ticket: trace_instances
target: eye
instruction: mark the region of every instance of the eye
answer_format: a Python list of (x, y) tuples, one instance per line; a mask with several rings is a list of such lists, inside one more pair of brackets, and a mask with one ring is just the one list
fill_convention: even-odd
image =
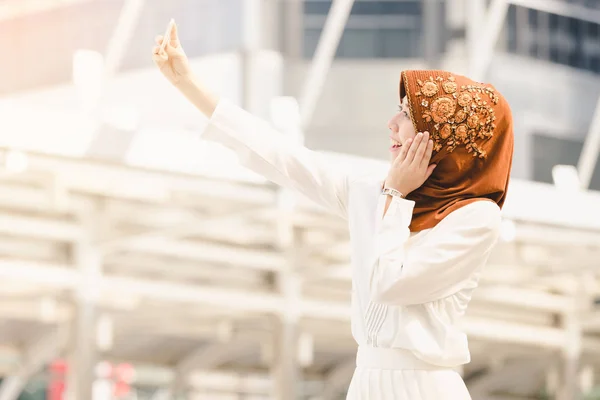
[(407, 117), (409, 117), (408, 113), (404, 106), (402, 104), (398, 106), (398, 108), (399, 112), (404, 114)]

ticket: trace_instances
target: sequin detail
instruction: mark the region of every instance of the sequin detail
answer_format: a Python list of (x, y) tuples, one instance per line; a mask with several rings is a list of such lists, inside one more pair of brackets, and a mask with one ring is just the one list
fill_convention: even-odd
[(431, 76), (426, 81), (416, 80), (420, 90), (416, 93), (416, 97), (424, 97), (420, 103), (423, 108), (422, 117), (428, 123), (435, 123), (432, 138), (434, 142), (434, 151), (440, 151), (444, 145), (450, 153), (459, 145), (464, 145), (468, 152), (479, 158), (485, 158), (487, 154), (475, 141), (490, 139), (496, 127), (494, 122), (496, 118), (493, 106), (499, 103), (499, 97), (492, 88), (481, 85), (464, 85), (459, 88), (454, 77), (450, 75), (445, 78), (441, 76), (435, 77)]

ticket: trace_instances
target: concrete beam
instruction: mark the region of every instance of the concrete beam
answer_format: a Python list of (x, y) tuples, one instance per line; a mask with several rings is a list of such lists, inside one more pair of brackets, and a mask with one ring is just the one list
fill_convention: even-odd
[(263, 271), (277, 271), (285, 268), (287, 262), (283, 256), (275, 252), (248, 249), (237, 246), (207, 243), (198, 241), (179, 241), (166, 238), (157, 237), (153, 238), (132, 239), (128, 244), (122, 248), (124, 250), (160, 256), (167, 256), (179, 258), (187, 258), (210, 263), (230, 263), (242, 267)]
[[(216, 229), (224, 225), (229, 228), (238, 220), (249, 217), (256, 213), (257, 209), (243, 210), (241, 211), (237, 210), (228, 212), (223, 214), (218, 214), (203, 218), (197, 217), (190, 215), (180, 223), (176, 223), (164, 228), (150, 229), (144, 232), (127, 235), (119, 235), (97, 243), (102, 249), (102, 251), (105, 256), (114, 251), (118, 251), (130, 244), (142, 241), (165, 238), (175, 238), (205, 233), (209, 233)], [(245, 232), (249, 233), (253, 231), (247, 230)], [(241, 229), (237, 225), (235, 229)]]
[[(102, 296), (117, 296), (124, 293), (134, 296), (172, 303), (183, 303), (215, 306), (247, 312), (270, 313), (283, 316), (288, 310), (281, 295), (252, 291), (234, 290), (204, 285), (196, 285), (178, 284), (131, 278), (103, 276), (96, 279), (94, 285)], [(565, 333), (562, 329), (467, 317), (464, 321), (463, 328), (468, 335), (475, 338), (497, 342), (506, 342), (555, 349), (561, 349), (566, 340)], [(58, 266), (1, 260), (0, 265), (0, 278), (40, 284), (50, 288), (76, 290), (85, 278), (78, 272), (67, 266)], [(349, 321), (351, 313), (348, 303), (306, 299), (300, 301), (300, 315), (314, 318), (345, 322)], [(600, 355), (600, 340), (587, 337), (584, 342), (584, 351)]]
[(76, 222), (37, 216), (28, 216), (11, 213), (0, 212), (0, 233), (5, 234), (19, 236), (24, 236), (29, 238), (68, 242), (73, 242), (81, 236), (82, 229)]
[[(148, 170), (120, 165), (108, 164), (36, 154), (28, 154), (30, 170), (59, 175), (66, 188), (79, 195), (71, 194), (72, 205), (85, 212), (85, 207), (91, 204), (88, 196), (107, 197), (122, 200), (136, 200), (158, 205), (176, 204), (179, 196), (206, 199), (206, 194), (211, 193), (211, 200), (216, 202), (223, 199), (243, 201), (245, 205), (274, 205), (277, 192), (273, 186), (250, 184), (246, 174), (241, 173), (237, 181), (211, 179), (207, 177)], [(515, 220), (561, 226), (566, 228), (585, 229), (600, 231), (600, 221), (587, 216), (600, 214), (600, 192), (563, 193), (552, 185), (513, 179), (509, 189), (510, 194), (503, 209), (504, 217)], [(34, 192), (22, 188), (6, 187), (0, 185), (0, 204), (21, 209), (26, 205), (41, 210), (51, 209), (48, 194), (42, 191)], [(307, 210), (324, 215), (323, 210), (300, 196), (297, 203), (300, 211)], [(385, 166), (385, 162), (348, 157), (350, 166), (364, 164), (367, 169), (374, 164)], [(572, 206), (567, 209), (563, 206), (567, 202)], [(542, 203), (538, 199), (545, 199)]]
[(474, 299), (491, 303), (528, 308), (536, 310), (552, 312), (572, 312), (576, 309), (576, 305), (572, 297), (568, 296), (551, 294), (533, 290), (507, 286), (490, 286), (488, 287), (482, 287), (477, 290), (474, 295)]

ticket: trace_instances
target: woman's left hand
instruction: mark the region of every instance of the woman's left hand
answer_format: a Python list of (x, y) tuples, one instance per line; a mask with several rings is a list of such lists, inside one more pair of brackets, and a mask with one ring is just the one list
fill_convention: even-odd
[(394, 161), (391, 167), (385, 182), (385, 187), (395, 189), (405, 196), (422, 186), (432, 173), (436, 166), (435, 164), (429, 165), (433, 150), (433, 141), (429, 139), (429, 132), (418, 133), (412, 141), (408, 140), (402, 148), (399, 154)]

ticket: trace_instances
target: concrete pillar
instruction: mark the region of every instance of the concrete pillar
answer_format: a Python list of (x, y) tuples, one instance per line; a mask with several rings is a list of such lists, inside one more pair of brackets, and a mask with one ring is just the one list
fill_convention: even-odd
[(547, 394), (553, 397), (555, 397), (559, 387), (560, 376), (560, 363), (555, 360), (546, 370), (546, 374), (545, 389)]
[(423, 32), (424, 44), (424, 58), (428, 67), (432, 69), (436, 69), (440, 68), (442, 45), (441, 41), (442, 37), (442, 24), (444, 21), (444, 17), (442, 13), (441, 2), (437, 0), (422, 0), (423, 12), (423, 22), (422, 26), (425, 27)]
[(581, 324), (577, 315), (572, 315), (575, 313), (571, 313), (563, 316), (563, 322), (566, 333), (566, 342), (562, 354), (562, 377), (560, 387), (557, 396), (557, 400), (578, 400), (580, 392), (579, 370), (581, 354), (582, 330)]
[(300, 317), (300, 312), (299, 312), (302, 282), (300, 276), (296, 273), (292, 271), (287, 271), (280, 274), (278, 278), (278, 285), (279, 289), (285, 297), (286, 305), (286, 311), (276, 322), (276, 326), (274, 338), (273, 366), (274, 390), (274, 399), (279, 400), (294, 400), (300, 397), (301, 368), (298, 357), (299, 339), (300, 333), (298, 325)]
[[(279, 199), (278, 206), (281, 211), (277, 222), (279, 246), (283, 252), (287, 255), (288, 263), (286, 270), (277, 275), (277, 288), (283, 296), (286, 304), (285, 311), (282, 315), (277, 316), (275, 329), (272, 374), (274, 382), (273, 389), (273, 398), (277, 400), (294, 400), (300, 398), (301, 390), (300, 385), (302, 372), (299, 357), (299, 339), (300, 335), (299, 322), (301, 315), (300, 304), (302, 293), (302, 279), (297, 270), (303, 266), (301, 233), (294, 228), (291, 218), (293, 205)], [(281, 195), (286, 195), (284, 190)]]
[[(500, 36), (508, 10), (509, 5), (508, 0), (492, 0), (485, 14), (485, 18), (481, 21), (479, 14), (481, 11), (479, 7), (475, 10), (471, 10), (468, 23), (469, 60), (471, 64), (469, 73), (471, 78), (477, 81), (484, 81), (487, 71), (492, 60), (496, 44)], [(474, 5), (480, 2), (473, 2)]]
[(594, 383), (595, 371), (593, 365), (585, 365), (580, 369), (579, 382), (580, 382), (581, 394), (585, 396), (594, 388), (595, 381)]
[(443, 34), (445, 40), (443, 53), (446, 55), (443, 59), (442, 68), (451, 70), (460, 73), (466, 74), (468, 66), (467, 51), (467, 43), (466, 38), (453, 38), (451, 33), (464, 30), (466, 35), (467, 13), (467, 5), (465, 0), (445, 0), (445, 12), (444, 16), (447, 32)]
[(285, 56), (294, 59), (298, 59), (303, 56), (304, 40), (304, 2), (300, 0), (289, 0), (287, 1), (282, 1), (281, 4), (283, 8), (283, 28), (281, 34), (283, 40), (281, 44), (283, 48), (283, 52)]
[(593, 276), (588, 273), (583, 273), (578, 278), (579, 289), (574, 296), (573, 301), (574, 306), (572, 310), (563, 314), (562, 318), (562, 322), (566, 335), (566, 339), (562, 354), (562, 377), (557, 395), (557, 400), (579, 400), (582, 393), (581, 364), (583, 329), (581, 316), (585, 313), (589, 312), (592, 303), (591, 298), (594, 288), (589, 282), (594, 282)]
[(274, 361), (272, 374), (274, 379), (274, 399), (279, 400), (294, 400), (299, 398), (299, 383), (301, 379), (301, 374), (297, 357), (297, 346), (299, 334), (297, 322), (292, 321), (280, 320), (275, 335), (275, 342)]
[(261, 0), (245, 0), (242, 4), (242, 49), (240, 49), (240, 62), (241, 84), (240, 90), (241, 92), (242, 107), (248, 111), (253, 112), (252, 91), (252, 55), (260, 49), (262, 36), (260, 27), (261, 17)]
[(355, 0), (338, 0), (333, 2), (330, 9), (306, 78), (299, 97), (301, 116), (301, 127), (305, 128), (310, 125), (314, 113), (332, 63), (335, 57), (336, 52)]
[(300, 390), (299, 383), (302, 379), (302, 372), (298, 355), (300, 332), (298, 324), (300, 320), (300, 303), (302, 295), (302, 279), (294, 267), (298, 265), (299, 259), (295, 249), (299, 248), (298, 234), (291, 227), (292, 235), (287, 237), (293, 240), (288, 249), (290, 264), (290, 269), (279, 274), (277, 280), (277, 285), (286, 302), (286, 312), (278, 318), (275, 329), (273, 358), (274, 400), (294, 400), (300, 397)]
[(271, 98), (281, 95), (283, 82), (283, 61), (278, 49), (277, 41), (278, 31), (276, 22), (278, 22), (277, 12), (279, 8), (277, 0), (244, 0), (242, 9), (243, 13), (242, 46), (240, 50), (240, 71), (241, 77), (240, 96), (243, 108), (257, 116), (265, 119), (269, 117), (269, 109)]
[[(300, 394), (301, 370), (299, 354), (299, 340), (300, 336), (299, 321), (301, 316), (300, 303), (302, 295), (302, 278), (298, 271), (306, 265), (303, 248), (302, 232), (294, 227), (293, 215), (296, 206), (295, 197), (288, 189), (280, 188), (275, 201), (275, 205), (278, 210), (278, 215), (274, 225), (277, 232), (277, 247), (286, 257), (287, 262), (283, 271), (278, 274), (276, 278), (277, 289), (282, 295), (286, 304), (285, 311), (282, 315), (275, 316), (275, 333), (273, 339), (272, 365), (273, 387), (273, 398), (277, 400), (296, 400)], [(303, 146), (304, 136), (300, 124), (300, 112), (298, 103), (294, 98), (282, 97), (273, 100), (271, 104), (271, 122), (278, 129), (291, 141)]]
[(96, 283), (101, 274), (102, 263), (100, 254), (93, 246), (90, 240), (85, 239), (74, 245), (74, 261), (84, 277), (75, 293), (74, 300), (74, 317), (72, 322), (68, 353), (67, 400), (93, 399), (92, 390), (95, 377), (95, 367), (97, 363), (96, 334), (96, 325), (98, 316), (97, 303), (99, 295)]
[(73, 400), (85, 398), (92, 399), (92, 390), (94, 379), (94, 373), (96, 361), (96, 355), (94, 339), (94, 330), (96, 318), (96, 309), (94, 305), (84, 301), (77, 304), (71, 333), (71, 338), (69, 351), (68, 388), (68, 395), (69, 400)]
[(484, 1), (472, 1), (465, 5), (466, 17), (466, 31), (467, 53), (469, 58), (473, 58), (476, 57), (479, 41), (481, 36), (482, 24), (484, 23), (486, 15), (486, 6)]

